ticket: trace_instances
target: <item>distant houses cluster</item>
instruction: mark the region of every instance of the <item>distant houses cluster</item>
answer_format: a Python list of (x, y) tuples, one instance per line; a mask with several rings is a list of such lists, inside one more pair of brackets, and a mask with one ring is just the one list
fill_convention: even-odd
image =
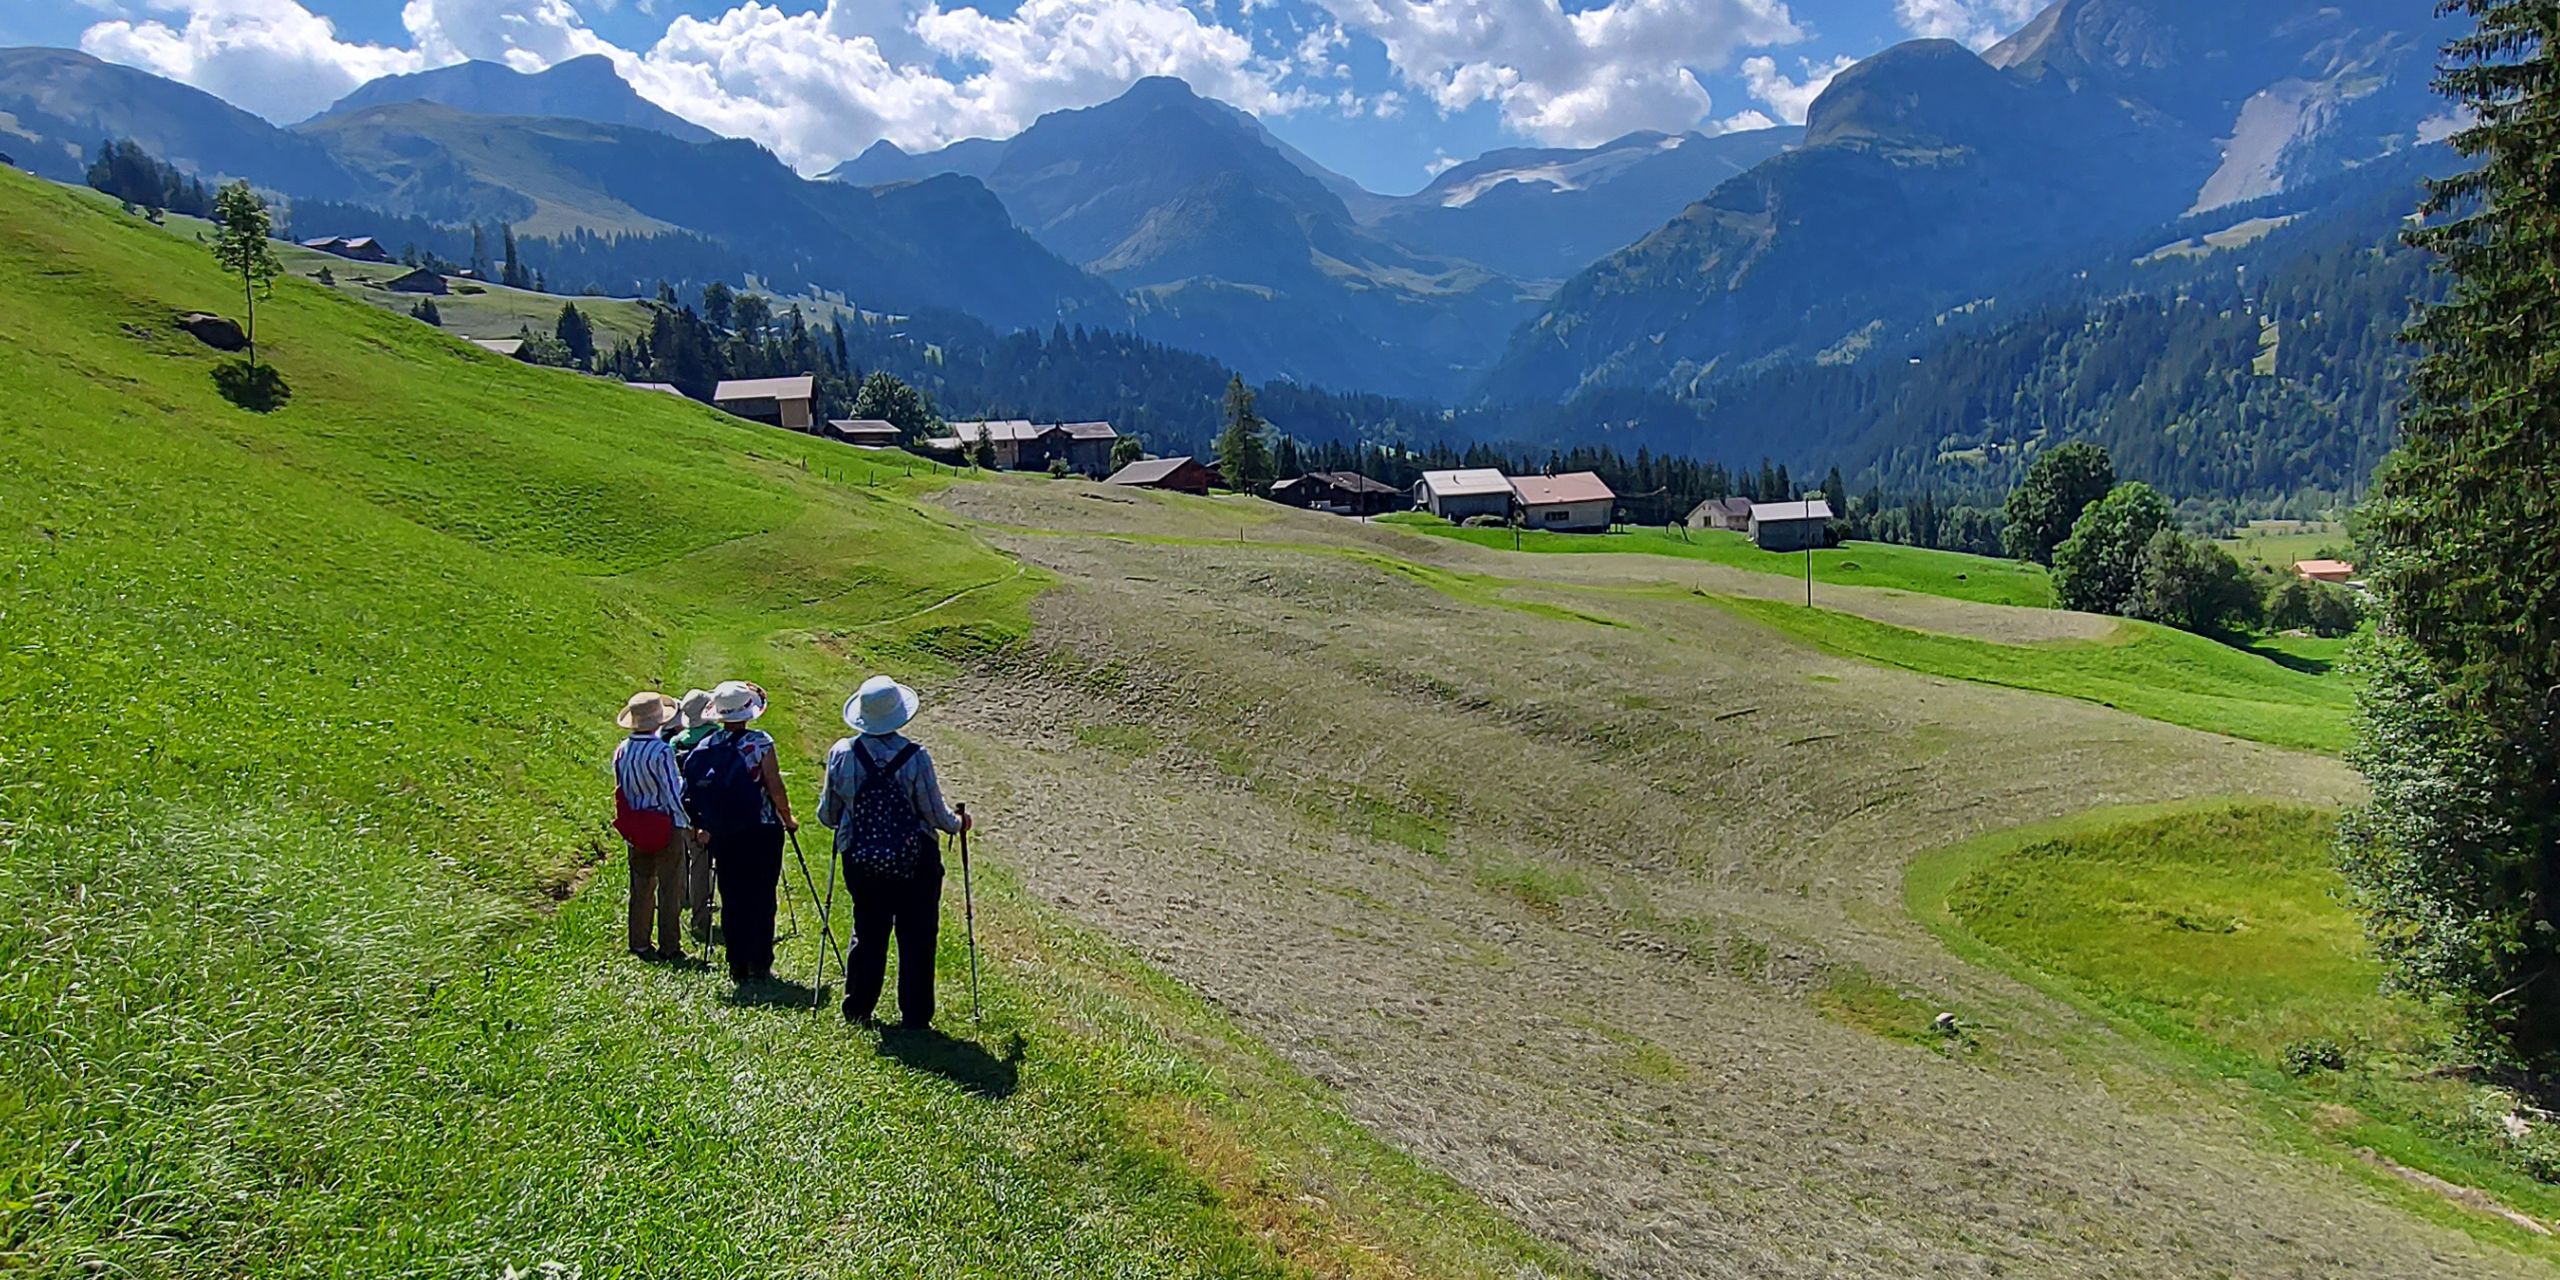
[(1120, 435), (1110, 423), (1101, 421), (1035, 423), (1024, 419), (948, 422), (946, 435), (922, 443), (924, 450), (966, 457), (984, 440), (992, 453), (996, 470), (1045, 471), (1062, 461), (1070, 472), (1099, 480), (1111, 474), (1111, 455)]
[(1690, 529), (1745, 532), (1760, 549), (1775, 551), (1790, 551), (1824, 547), (1835, 515), (1826, 498), (1818, 497), (1800, 501), (1757, 503), (1739, 496), (1705, 500), (1690, 512), (1685, 522)]
[(1616, 494), (1596, 473), (1585, 471), (1559, 475), (1513, 477), (1492, 468), (1425, 471), (1411, 494), (1414, 506), (1457, 524), (1482, 517), (1510, 521), (1516, 513), (1522, 527), (1561, 532), (1593, 532), (1609, 530), (1615, 524)]

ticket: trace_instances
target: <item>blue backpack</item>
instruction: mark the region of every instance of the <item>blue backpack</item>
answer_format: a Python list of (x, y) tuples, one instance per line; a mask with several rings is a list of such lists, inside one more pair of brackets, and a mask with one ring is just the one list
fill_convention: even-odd
[(911, 878), (920, 872), (931, 839), (906, 790), (897, 783), (897, 774), (920, 748), (910, 741), (886, 764), (876, 762), (858, 743), (847, 749), (862, 770), (862, 782), (852, 797), (843, 823), (837, 829), (837, 845), (849, 876), (858, 873), (881, 878)]
[(745, 732), (722, 730), (701, 741), (683, 760), (684, 806), (695, 828), (712, 832), (735, 831), (763, 824), (764, 786), (747, 758), (744, 746)]

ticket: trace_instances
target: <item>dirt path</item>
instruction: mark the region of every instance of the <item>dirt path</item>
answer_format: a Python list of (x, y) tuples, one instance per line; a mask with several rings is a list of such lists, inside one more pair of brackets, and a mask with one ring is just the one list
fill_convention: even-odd
[[(2245, 1121), (2186, 1086), (2131, 1066), (2094, 1079), (2074, 1044), (2139, 1063), (2141, 1050), (2015, 984), (1956, 962), (1900, 911), (1900, 871), (1913, 853), (1983, 831), (2102, 805), (2228, 793), (2338, 800), (2352, 783), (2337, 763), (2176, 729), (2077, 703), (1836, 662), (1715, 609), (1657, 600), (1629, 626), (1601, 626), (1469, 602), (1358, 561), (1278, 548), (1016, 535), (995, 539), (1064, 583), (1038, 603), (1035, 651), (956, 690), (940, 721), (963, 731), (958, 769), (986, 779), (984, 857), (1010, 863), (1030, 889), (1133, 946), (1336, 1090), (1349, 1112), (1614, 1276), (2481, 1276), (2534, 1273), (2531, 1265), (2408, 1215), (2336, 1172), (2261, 1148)], [(1870, 977), (1986, 1026), (1985, 1050), (1957, 1059), (1826, 1016), (1815, 992)], [(1005, 492), (1012, 514), (1173, 537), (1199, 535), (1154, 505), (1114, 505)]]

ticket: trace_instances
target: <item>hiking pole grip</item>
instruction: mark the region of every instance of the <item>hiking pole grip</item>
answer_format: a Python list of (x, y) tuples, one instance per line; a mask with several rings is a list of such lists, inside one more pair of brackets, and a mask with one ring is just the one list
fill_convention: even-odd
[(957, 837), (963, 864), (964, 882), (964, 915), (970, 959), (972, 1010), (973, 1026), (981, 1021), (981, 1009), (979, 991), (979, 962), (974, 930), (974, 901), (968, 837), (970, 824), (966, 804), (956, 806), (957, 814), (963, 819), (962, 828)]

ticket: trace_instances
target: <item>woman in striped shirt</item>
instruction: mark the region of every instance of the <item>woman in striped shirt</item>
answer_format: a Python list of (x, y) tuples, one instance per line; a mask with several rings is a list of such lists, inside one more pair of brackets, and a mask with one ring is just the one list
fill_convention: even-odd
[[(683, 781), (673, 747), (658, 735), (661, 727), (676, 715), (677, 703), (660, 692), (646, 691), (632, 696), (616, 722), (630, 733), (614, 752), (613, 763), (620, 809), (669, 816), (671, 832), (658, 849), (644, 849), (626, 840), (630, 855), (630, 889), (627, 921), (628, 947), (633, 956), (674, 962), (685, 958), (679, 931), (682, 898), (684, 850), (689, 846), (688, 819), (682, 801)], [(653, 916), (657, 946), (650, 946)]]

